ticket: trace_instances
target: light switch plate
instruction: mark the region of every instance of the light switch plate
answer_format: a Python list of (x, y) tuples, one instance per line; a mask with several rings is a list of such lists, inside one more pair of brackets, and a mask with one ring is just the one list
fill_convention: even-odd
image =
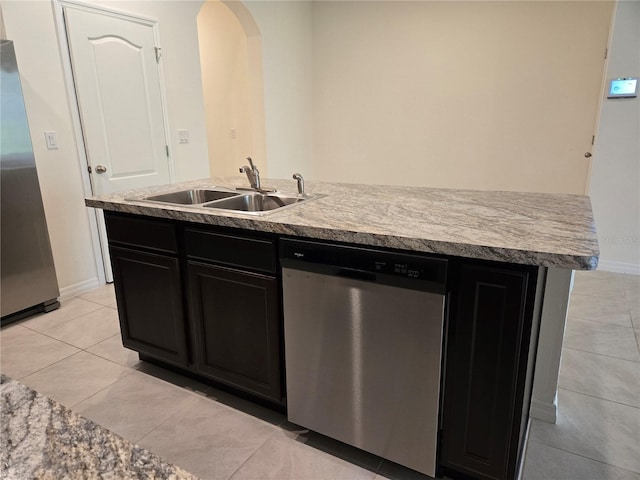
[(185, 129), (179, 129), (178, 132), (179, 143), (182, 144), (188, 144), (189, 142), (189, 131)]
[(48, 150), (53, 150), (58, 149), (57, 132), (55, 131), (45, 131), (44, 134), (45, 132), (46, 145)]

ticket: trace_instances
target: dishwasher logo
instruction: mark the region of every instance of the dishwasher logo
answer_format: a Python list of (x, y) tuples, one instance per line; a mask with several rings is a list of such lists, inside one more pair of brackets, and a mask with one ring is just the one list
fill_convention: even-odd
[(304, 258), (305, 256), (305, 254), (301, 252), (293, 252), (294, 257), (299, 258)]

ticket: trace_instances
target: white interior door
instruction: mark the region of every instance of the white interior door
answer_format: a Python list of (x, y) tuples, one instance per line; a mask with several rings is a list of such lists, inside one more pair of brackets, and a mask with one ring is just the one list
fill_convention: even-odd
[(155, 25), (146, 20), (111, 15), (100, 10), (64, 7), (64, 15), (77, 98), (94, 193), (99, 194), (171, 182), (159, 69), (160, 51), (156, 38)]
[[(63, 14), (84, 145), (90, 176), (92, 192), (97, 195), (147, 186), (169, 183), (173, 180), (169, 153), (160, 62), (161, 58), (157, 21), (67, 2), (62, 2)], [(110, 264), (104, 220), (101, 211), (97, 211), (97, 224), (105, 272), (105, 279), (109, 282), (113, 280)]]

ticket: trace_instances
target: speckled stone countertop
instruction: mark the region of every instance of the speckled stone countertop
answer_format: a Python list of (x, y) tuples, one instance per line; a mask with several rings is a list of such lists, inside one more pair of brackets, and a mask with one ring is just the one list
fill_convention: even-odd
[[(321, 194), (326, 196), (293, 207), (274, 211), (260, 217), (205, 208), (134, 201), (155, 194), (194, 188), (247, 186), (246, 178), (240, 176), (231, 178), (214, 178), (123, 192), (85, 199), (88, 206), (108, 210), (295, 236), (455, 256), (579, 270), (591, 270), (597, 267), (599, 251), (594, 221), (589, 197), (576, 195), (483, 191), (311, 182), (306, 182), (306, 191), (310, 196)], [(294, 180), (263, 180), (262, 185), (276, 187), (280, 192), (295, 193), (296, 187)]]
[(195, 476), (162, 460), (153, 454), (78, 415), (53, 400), (38, 393), (16, 381), (0, 374), (1, 411), (0, 426), (0, 478), (7, 480), (24, 480), (28, 479), (53, 480), (68, 478), (101, 479), (198, 480)]

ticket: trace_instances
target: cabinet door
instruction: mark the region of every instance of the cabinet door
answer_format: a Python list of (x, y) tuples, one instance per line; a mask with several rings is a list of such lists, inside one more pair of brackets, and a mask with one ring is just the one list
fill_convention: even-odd
[(532, 315), (534, 273), (525, 267), (520, 270), (494, 268), (481, 265), (462, 265), (454, 276), (447, 347), (441, 463), (446, 473), (455, 478), (454, 471), (479, 479), (515, 479), (521, 438), (521, 416), (528, 413), (523, 411), (527, 359)]
[(111, 254), (115, 289), (123, 342), (125, 346), (140, 352), (178, 366), (187, 366), (187, 350), (185, 338), (185, 327), (181, 291), (181, 281), (178, 258), (111, 246), (110, 250)]
[(213, 379), (278, 403), (282, 403), (281, 393), (280, 356), (280, 323), (278, 315), (277, 280), (273, 277), (211, 265), (189, 262), (189, 280), (190, 310), (196, 346), (195, 364), (199, 373)]

